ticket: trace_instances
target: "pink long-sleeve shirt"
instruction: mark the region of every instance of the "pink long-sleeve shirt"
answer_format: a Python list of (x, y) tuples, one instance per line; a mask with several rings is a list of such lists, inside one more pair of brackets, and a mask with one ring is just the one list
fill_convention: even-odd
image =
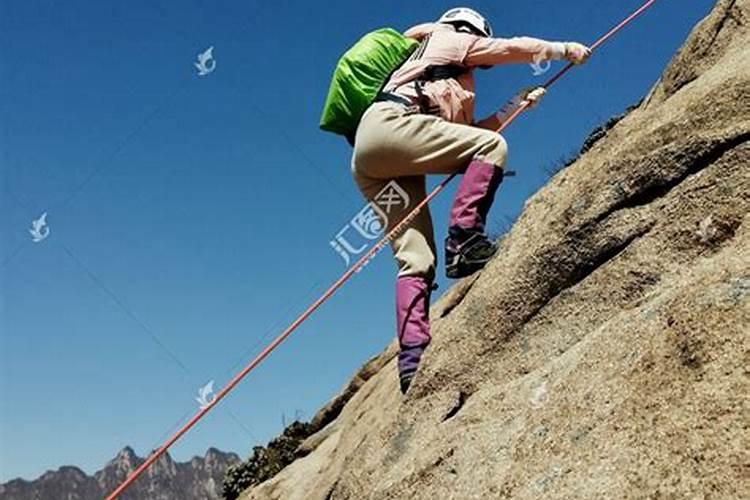
[(457, 32), (453, 27), (443, 24), (429, 23), (416, 26), (406, 31), (405, 36), (422, 41), (429, 37), (428, 42), (419, 48), (403, 66), (395, 72), (384, 89), (412, 100), (417, 100), (417, 93), (413, 81), (423, 73), (428, 66), (443, 65), (457, 65), (469, 68), (467, 72), (454, 79), (445, 79), (423, 84), (423, 92), (432, 105), (439, 107), (439, 115), (448, 121), (465, 124), (474, 124), (475, 86), (473, 68), (480, 66), (489, 66), (514, 63), (530, 63), (536, 61), (563, 59), (565, 55), (565, 44), (557, 42), (551, 42), (529, 37), (518, 37), (506, 39), (481, 37), (466, 33)]

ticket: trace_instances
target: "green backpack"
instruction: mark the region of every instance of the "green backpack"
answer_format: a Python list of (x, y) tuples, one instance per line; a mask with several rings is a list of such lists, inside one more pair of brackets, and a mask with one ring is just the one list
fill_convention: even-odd
[(367, 34), (346, 52), (338, 62), (330, 86), (320, 122), (321, 129), (345, 136), (351, 143), (363, 114), (373, 102), (394, 71), (403, 64), (419, 45), (418, 41), (405, 37), (394, 29), (385, 28)]

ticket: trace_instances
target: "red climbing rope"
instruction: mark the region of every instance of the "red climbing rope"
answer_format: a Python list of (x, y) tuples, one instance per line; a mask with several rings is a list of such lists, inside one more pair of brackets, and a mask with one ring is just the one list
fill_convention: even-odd
[[(182, 427), (160, 447), (156, 450), (105, 499), (114, 500), (121, 494), (146, 470), (178, 440), (185, 434), (207, 413), (212, 409), (276, 348), (357, 272), (371, 260), (404, 229), (416, 216), (426, 206), (446, 187), (457, 174), (452, 174), (444, 180), (402, 220), (338, 279), (324, 294), (313, 303), (291, 324), (245, 367), (230, 380), (217, 394), (214, 400), (199, 411)], [(595, 50), (654, 4), (657, 0), (650, 0), (590, 46)], [(501, 125), (497, 132), (501, 132), (521, 114), (525, 111), (530, 103), (525, 100), (520, 107)], [(574, 66), (571, 62), (542, 86), (549, 88)]]

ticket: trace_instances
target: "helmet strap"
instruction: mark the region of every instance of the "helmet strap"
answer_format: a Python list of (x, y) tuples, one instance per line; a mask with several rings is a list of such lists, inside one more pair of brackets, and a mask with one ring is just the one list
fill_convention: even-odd
[(485, 37), (487, 36), (477, 30), (472, 26), (468, 23), (459, 21), (449, 23), (452, 25), (457, 32), (462, 33), (466, 33), (481, 37)]

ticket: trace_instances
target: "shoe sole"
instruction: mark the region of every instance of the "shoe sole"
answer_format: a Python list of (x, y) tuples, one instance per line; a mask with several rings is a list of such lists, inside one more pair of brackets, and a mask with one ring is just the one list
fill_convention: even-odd
[(491, 259), (487, 259), (486, 261), (478, 262), (467, 262), (458, 255), (454, 260), (454, 262), (446, 265), (446, 276), (450, 279), (459, 279), (467, 277), (483, 269)]

